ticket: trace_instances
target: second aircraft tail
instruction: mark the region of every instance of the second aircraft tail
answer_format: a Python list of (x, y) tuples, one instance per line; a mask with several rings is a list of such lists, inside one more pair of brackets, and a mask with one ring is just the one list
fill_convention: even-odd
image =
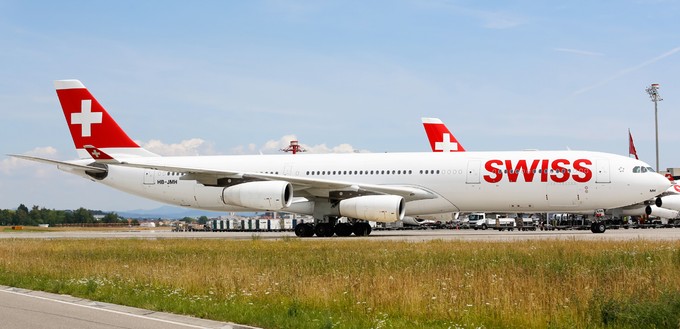
[(437, 118), (422, 118), (422, 122), (433, 152), (460, 152), (465, 151), (464, 147), (461, 145), (441, 120)]

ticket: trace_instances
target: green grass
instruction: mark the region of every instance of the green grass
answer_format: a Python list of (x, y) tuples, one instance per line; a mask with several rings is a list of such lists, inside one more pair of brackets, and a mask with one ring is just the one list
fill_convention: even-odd
[(271, 328), (619, 328), (677, 328), (680, 320), (680, 242), (531, 241), (523, 242), (470, 242), (456, 241), (406, 242), (338, 239), (326, 240), (305, 239), (263, 240), (254, 238), (246, 241), (190, 240), (0, 240), (0, 284), (67, 294), (102, 301)]

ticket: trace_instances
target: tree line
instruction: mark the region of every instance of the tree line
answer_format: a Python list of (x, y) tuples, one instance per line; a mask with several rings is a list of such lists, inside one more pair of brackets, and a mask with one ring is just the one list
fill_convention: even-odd
[[(100, 223), (128, 223), (127, 219), (122, 218), (113, 212), (106, 213), (96, 210), (89, 210), (81, 207), (75, 210), (58, 210), (42, 208), (35, 205), (30, 209), (21, 203), (16, 210), (4, 209), (0, 210), (0, 226), (20, 225), (25, 226), (36, 226), (40, 224), (47, 224), (54, 226), (61, 224), (77, 224)], [(99, 217), (99, 215), (104, 215), (98, 220), (95, 216)]]

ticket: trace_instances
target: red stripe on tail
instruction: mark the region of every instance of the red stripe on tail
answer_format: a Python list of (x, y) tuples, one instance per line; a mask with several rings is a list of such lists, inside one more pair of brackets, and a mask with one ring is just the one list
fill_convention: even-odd
[(100, 149), (105, 148), (139, 148), (139, 145), (132, 140), (119, 126), (100, 104), (80, 82), (76, 80), (64, 80), (55, 82), (58, 97), (73, 140), (76, 149), (83, 149), (85, 145), (93, 145)]

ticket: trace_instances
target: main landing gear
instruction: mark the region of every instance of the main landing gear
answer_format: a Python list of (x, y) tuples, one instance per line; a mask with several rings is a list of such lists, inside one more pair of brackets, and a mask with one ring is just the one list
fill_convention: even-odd
[(604, 233), (606, 230), (606, 226), (604, 222), (596, 221), (591, 224), (591, 232), (594, 233)]
[(343, 237), (349, 236), (353, 233), (357, 236), (368, 236), (372, 230), (371, 226), (367, 222), (343, 223), (335, 224), (332, 220), (331, 222), (314, 224), (310, 223), (304, 223), (298, 224), (295, 228), (295, 234), (299, 237), (311, 237), (315, 235), (319, 237), (332, 237), (334, 234)]

